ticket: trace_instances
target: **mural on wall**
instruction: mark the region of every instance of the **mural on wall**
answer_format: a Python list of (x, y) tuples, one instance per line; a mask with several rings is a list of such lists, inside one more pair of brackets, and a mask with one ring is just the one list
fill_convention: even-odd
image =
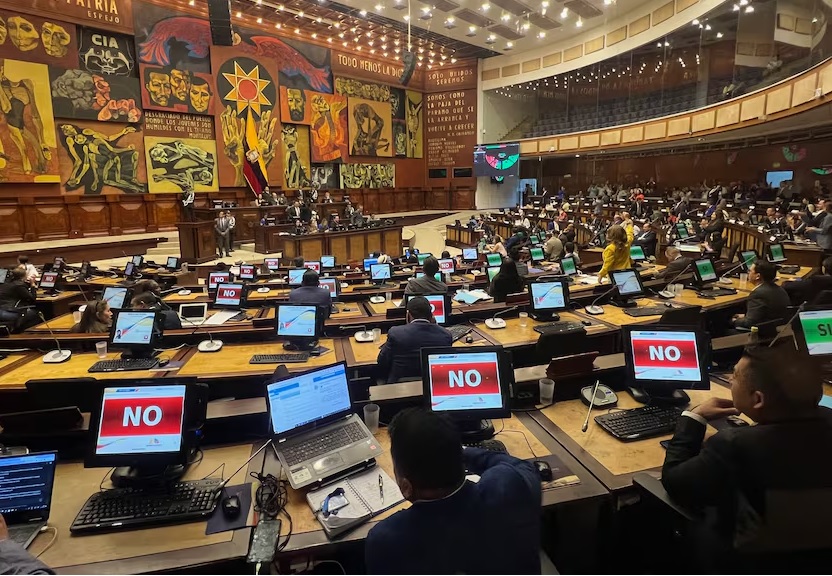
[(57, 146), (51, 96), (49, 90), (49, 74), (47, 65), (8, 59), (0, 59), (0, 154), (0, 182), (60, 182), (57, 155)]
[(335, 81), (335, 93), (352, 98), (361, 98), (378, 102), (389, 102), (393, 90), (390, 86), (351, 78), (337, 77)]
[(104, 192), (120, 191), (126, 193), (146, 193), (145, 178), (146, 174), (141, 127), (133, 126), (122, 126), (92, 122), (75, 122), (58, 124), (58, 132), (61, 143), (58, 154), (62, 184), (66, 192), (80, 192), (86, 195), (100, 194)]
[(77, 66), (78, 51), (76, 26), (72, 24), (4, 10), (0, 10), (0, 58), (16, 59), (71, 68)]
[(395, 156), (405, 157), (407, 153), (406, 100), (406, 90), (399, 88), (391, 88), (389, 101), (391, 106), (394, 152)]
[(50, 87), (55, 117), (120, 122), (138, 122), (142, 116), (138, 79), (122, 76), (106, 76), (75, 69), (67, 70), (55, 67), (49, 67)]
[(423, 158), (423, 95), (418, 92), (406, 90), (406, 109), (405, 109), (407, 133), (407, 158)]
[(310, 174), (310, 151), (309, 128), (306, 126), (290, 124), (282, 124), (281, 139), (284, 172), (283, 177), (283, 189), (294, 189), (307, 188), (311, 185)]
[(341, 161), (347, 158), (348, 154), (347, 138), (348, 134), (347, 109), (347, 97), (279, 86), (280, 98), (281, 119), (286, 122), (309, 125), (311, 138), (311, 157), (313, 162), (326, 162)]
[(178, 112), (209, 115), (213, 114), (213, 80), (210, 74), (193, 72), (184, 68), (164, 67), (158, 67), (141, 64), (140, 69), (142, 86), (141, 95), (144, 108), (153, 110)]
[(392, 135), (392, 124), (389, 103), (366, 100), (358, 98), (348, 98), (349, 122), (350, 156), (378, 156), (389, 157), (393, 156)]
[[(139, 52), (139, 59), (141, 63), (207, 73), (212, 69), (216, 75), (216, 68), (209, 67), (209, 48), (211, 44), (210, 26), (207, 19), (189, 16), (176, 16), (174, 12), (157, 6), (142, 4), (140, 9), (134, 9), (135, 14), (136, 42)], [(276, 61), (281, 85), (296, 88), (332, 93), (332, 78), (330, 62), (330, 51), (326, 48), (264, 35), (259, 31), (235, 29), (234, 40), (238, 56), (247, 55), (259, 61), (264, 57)]]
[(395, 186), (395, 164), (344, 164), (340, 165), (340, 178), (341, 188), (357, 189), (360, 188), (386, 188)]
[(196, 192), (219, 191), (216, 156), (216, 144), (214, 140), (187, 139), (189, 138), (173, 139), (166, 137), (145, 137), (145, 149), (148, 177), (148, 191), (152, 193), (180, 193), (187, 189), (192, 189)]
[(273, 62), (262, 58), (257, 60), (239, 55), (238, 47), (213, 47), (212, 52), (212, 62), (215, 70), (218, 116), (215, 120), (216, 139), (221, 150), (219, 157), (220, 186), (245, 186), (244, 168), (246, 163), (244, 142), (247, 115), (251, 112), (257, 134), (258, 150), (266, 166), (267, 180), (271, 185), (283, 182), (280, 160), (275, 161), (278, 149), (276, 128), (278, 123), (277, 104), (277, 89), (274, 79), (269, 71), (277, 68)]
[(92, 74), (115, 76), (121, 76), (138, 77), (133, 38), (129, 36), (90, 28), (79, 28), (78, 67)]
[(312, 164), (311, 169), (311, 186), (316, 189), (334, 189), (339, 187), (339, 164)]

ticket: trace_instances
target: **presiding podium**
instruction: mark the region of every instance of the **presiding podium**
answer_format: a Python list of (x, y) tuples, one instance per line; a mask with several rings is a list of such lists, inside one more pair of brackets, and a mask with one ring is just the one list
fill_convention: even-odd
[(198, 264), (215, 259), (216, 253), (215, 222), (211, 219), (192, 222), (180, 222), (176, 224), (179, 233), (180, 251), (181, 261), (191, 264)]

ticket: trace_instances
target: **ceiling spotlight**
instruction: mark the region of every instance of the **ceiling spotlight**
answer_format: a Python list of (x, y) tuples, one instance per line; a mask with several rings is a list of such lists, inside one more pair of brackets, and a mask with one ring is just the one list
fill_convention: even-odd
[(278, 29), (282, 28), (281, 27), (281, 22), (280, 24), (279, 22), (275, 24), (275, 28)]
[(697, 26), (701, 23), (699, 21), (698, 19), (694, 19), (692, 22), (692, 25)]
[(328, 43), (332, 43), (333, 40), (332, 37), (328, 37), (327, 40)]
[(321, 16), (319, 16), (316, 18), (316, 22), (318, 23), (322, 23), (323, 19)]
[(376, 4), (375, 7), (374, 7), (376, 11), (382, 11), (384, 7), (383, 5), (379, 3), (380, 4)]
[(752, 13), (754, 12), (754, 8), (752, 5), (748, 5), (745, 9), (745, 13)]
[(312, 33), (311, 37), (314, 39), (317, 38), (317, 33)]
[(236, 13), (236, 17), (241, 19), (242, 15), (241, 11), (237, 11)]
[(483, 11), (488, 11), (490, 7), (490, 6), (489, 2), (484, 2), (481, 7)]
[(583, 24), (582, 22), (582, 18), (581, 20), (580, 16), (576, 22), (576, 28), (581, 28)]
[(475, 26), (470, 26), (468, 27), (468, 31), (466, 34), (467, 37), (472, 37), (476, 36), (477, 32), (477, 30)]
[(451, 16), (446, 19), (444, 25), (446, 29), (452, 29), (456, 27), (455, 20), (455, 18)]
[(567, 8), (564, 7), (561, 12), (560, 15), (561, 19), (565, 19), (568, 18), (569, 13)]
[(614, 3), (614, 0), (604, 0), (604, 5), (607, 6), (608, 6)]
[(339, 38), (344, 38), (345, 34), (344, 32), (341, 32), (338, 34)]
[(384, 51), (386, 52), (383, 52), (383, 56), (386, 57), (388, 57), (388, 52)]
[(736, 4), (734, 4), (733, 7), (733, 11), (738, 11), (740, 10), (740, 6)]
[(189, 6), (194, 6), (195, 4), (195, 0), (189, 0)]
[(258, 17), (256, 21), (258, 24), (262, 24), (262, 17)]
[(365, 17), (367, 15), (367, 11), (362, 9), (362, 10), (359, 11), (359, 13), (361, 17)]
[(282, 11), (284, 10), (284, 6), (283, 4), (279, 4), (278, 7), (278, 11)]
[(523, 30), (527, 31), (530, 29), (531, 25), (529, 22), (525, 22), (522, 26)]
[(300, 34), (300, 30), (299, 28), (295, 28), (295, 34)]
[(710, 31), (712, 29), (710, 25), (708, 24), (705, 25), (705, 30), (708, 31)]
[(507, 13), (503, 13), (501, 16), (501, 20), (505, 22), (509, 21), (510, 17), (511, 16)]
[(546, 35), (545, 31), (542, 31), (537, 34), (538, 39), (544, 39)]
[(489, 35), (485, 42), (485, 43), (490, 45), (495, 43), (496, 41), (496, 36), (492, 34), (490, 35)]
[(457, 60), (456, 58), (451, 58), (451, 63), (454, 64), (458, 61)]
[(409, 14), (405, 14), (403, 17), (404, 22), (405, 21), (409, 21), (410, 20), (410, 16)]
[(297, 14), (298, 17), (302, 18), (304, 17), (304, 13), (303, 11), (299, 11)]
[(548, 8), (549, 4), (549, 1), (547, 0), (543, 0), (543, 1), (541, 4), (542, 8)]
[(741, 6), (745, 6), (749, 4), (749, 0), (740, 0), (739, 5)]
[(506, 49), (509, 50), (513, 48), (513, 42), (508, 41), (506, 45)]

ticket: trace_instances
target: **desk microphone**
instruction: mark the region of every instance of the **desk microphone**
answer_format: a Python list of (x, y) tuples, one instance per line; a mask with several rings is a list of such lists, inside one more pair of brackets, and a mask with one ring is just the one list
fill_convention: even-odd
[(781, 336), (803, 310), (808, 301), (804, 301), (798, 306), (797, 310), (793, 316), (787, 321), (777, 333), (774, 339), (769, 343), (768, 348), (770, 348), (778, 341)]
[(44, 355), (43, 360), (44, 363), (61, 363), (69, 360), (72, 354), (71, 350), (62, 350), (59, 341), (52, 330), (48, 322), (45, 318), (42, 312), (38, 311), (37, 314), (47, 327), (52, 337), (55, 341), (57, 349), (51, 351)]
[(599, 315), (604, 313), (603, 307), (596, 305), (600, 300), (607, 295), (619, 287), (613, 283), (612, 287), (604, 292), (595, 299), (589, 306), (585, 307), (585, 313), (592, 315)]
[(675, 293), (668, 290), (667, 288), (671, 285), (681, 276), (695, 263), (691, 261), (671, 280), (665, 285), (665, 288), (658, 292), (658, 295), (664, 298), (670, 299), (675, 297)]
[(257, 456), (265, 449), (273, 443), (272, 439), (270, 439), (253, 454), (232, 474), (221, 482), (214, 490), (214, 496), (218, 497), (233, 477), (235, 476)]
[(496, 313), (490, 318), (485, 320), (485, 325), (490, 329), (501, 329), (506, 328), (507, 325), (505, 320), (497, 316), (499, 316), (518, 309), (518, 306), (513, 306), (513, 307), (505, 309)]
[(722, 274), (719, 281), (721, 283), (728, 284), (732, 284), (732, 281), (726, 276), (735, 270), (736, 270), (746, 265), (746, 263), (741, 256), (741, 262), (737, 265), (731, 268), (727, 271)]
[[(366, 325), (360, 325), (351, 327), (356, 329), (361, 328), (362, 330), (355, 332), (354, 337), (357, 342), (372, 342), (374, 338), (373, 332), (367, 330)], [(338, 328), (342, 331), (346, 330), (347, 328), (342, 326)]]

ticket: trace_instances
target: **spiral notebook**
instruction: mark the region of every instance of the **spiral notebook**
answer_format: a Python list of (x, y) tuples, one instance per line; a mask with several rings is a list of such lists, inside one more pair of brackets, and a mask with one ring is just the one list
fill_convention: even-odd
[[(375, 516), (404, 501), (404, 498), (395, 481), (378, 466), (364, 472), (351, 476), (318, 489), (307, 494), (307, 501), (329, 538), (332, 539), (366, 522)], [(321, 510), (324, 499), (339, 488), (343, 488), (348, 504), (326, 518)], [(383, 499), (379, 490), (379, 477), (381, 477), (383, 489)]]

